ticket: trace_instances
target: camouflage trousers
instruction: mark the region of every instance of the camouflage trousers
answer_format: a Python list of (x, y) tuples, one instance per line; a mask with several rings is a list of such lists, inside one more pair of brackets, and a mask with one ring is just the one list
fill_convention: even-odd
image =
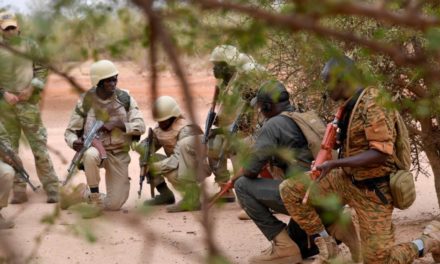
[(6, 207), (8, 204), (8, 200), (9, 194), (12, 188), (15, 172), (13, 168), (9, 165), (5, 163), (0, 160), (0, 209)]
[(394, 227), (392, 221), (392, 217), (393, 207), (391, 203), (392, 199), (390, 192), (388, 183), (377, 184), (379, 188), (390, 203), (386, 205), (379, 199), (374, 191), (370, 191), (366, 188), (360, 188), (354, 185), (349, 177), (340, 170), (333, 170), (317, 184), (313, 185), (308, 204), (301, 203), (305, 193), (310, 183), (309, 175), (304, 174), (298, 178), (291, 178), (284, 181), (280, 186), (280, 190), (281, 196), (290, 215), (309, 235), (316, 234), (325, 229), (322, 222), (312, 205), (325, 206), (331, 206), (331, 201), (338, 203), (347, 204), (355, 210), (359, 221), (360, 233), (364, 263), (412, 263), (418, 256), (418, 251), (416, 245), (410, 242), (394, 245)]
[[(19, 142), (22, 130), (28, 141), (33, 153), (38, 177), (46, 193), (51, 193), (58, 192), (59, 182), (47, 149), (47, 131), (43, 125), (39, 108), (37, 104), (33, 104), (26, 102), (20, 102), (13, 107), (0, 98), (0, 108), (2, 112), (0, 116), (0, 120), (4, 126), (10, 137), (13, 148), (17, 151), (19, 146)], [(16, 175), (14, 182), (13, 192), (26, 191), (26, 183), (18, 177)]]

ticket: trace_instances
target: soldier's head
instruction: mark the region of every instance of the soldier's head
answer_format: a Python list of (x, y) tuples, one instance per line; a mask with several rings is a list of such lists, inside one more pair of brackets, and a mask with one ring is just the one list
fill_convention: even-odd
[(101, 60), (92, 64), (90, 68), (90, 75), (92, 86), (97, 88), (97, 94), (100, 98), (105, 99), (110, 98), (114, 94), (118, 80), (118, 71), (115, 65), (111, 61), (107, 60)]
[(152, 109), (153, 119), (158, 123), (159, 127), (163, 130), (167, 130), (172, 125), (174, 121), (177, 117), (181, 116), (181, 111), (179, 106), (173, 97), (169, 96), (161, 96), (156, 99)]
[(270, 118), (277, 115), (286, 109), (286, 106), (290, 106), (289, 98), (289, 94), (286, 89), (284, 85), (280, 82), (276, 80), (270, 80), (262, 84), (259, 89), (256, 96), (252, 99), (251, 104), (258, 107), (261, 112), (266, 118)]
[(6, 12), (0, 14), (0, 27), (2, 31), (2, 34), (3, 38), (7, 40), (17, 36), (21, 33), (20, 32), (19, 27), (17, 19), (15, 15), (11, 13)]
[(323, 69), (321, 73), (321, 77), (323, 81), (326, 85), (326, 91), (332, 99), (336, 101), (341, 100), (345, 100), (351, 97), (360, 84), (360, 76), (359, 72), (356, 68), (355, 64), (353, 60), (346, 56), (341, 56), (339, 57), (335, 57), (326, 62)]
[(212, 52), (210, 56), (210, 61), (214, 64), (213, 71), (214, 75), (216, 79), (221, 79), (229, 81), (230, 79), (236, 71), (236, 64), (239, 58), (240, 53), (236, 47), (229, 45), (222, 45), (216, 47)]

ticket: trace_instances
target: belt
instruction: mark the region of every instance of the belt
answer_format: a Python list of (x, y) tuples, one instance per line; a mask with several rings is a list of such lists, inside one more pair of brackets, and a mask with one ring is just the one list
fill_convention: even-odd
[(385, 175), (387, 176), (378, 177), (370, 179), (362, 180), (361, 181), (355, 180), (353, 176), (351, 176), (352, 183), (357, 187), (360, 188), (366, 188), (371, 191), (374, 191), (377, 196), (382, 202), (385, 205), (389, 204), (389, 202), (386, 198), (385, 196), (379, 188), (378, 185), (379, 184), (391, 181), (390, 180), (390, 175)]

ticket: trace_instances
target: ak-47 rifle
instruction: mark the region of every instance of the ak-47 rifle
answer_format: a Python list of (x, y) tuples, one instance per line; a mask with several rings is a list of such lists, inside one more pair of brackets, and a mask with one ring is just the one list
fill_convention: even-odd
[(66, 185), (70, 180), (76, 170), (79, 166), (84, 154), (91, 146), (95, 147), (98, 151), (100, 155), (101, 160), (107, 159), (107, 155), (105, 149), (102, 144), (100, 140), (96, 138), (98, 132), (104, 124), (104, 122), (100, 120), (96, 120), (93, 124), (90, 130), (86, 136), (85, 134), (83, 146), (74, 156), (68, 169), (68, 173), (63, 185)]
[(147, 183), (151, 184), (150, 185), (150, 193), (152, 198), (156, 197), (155, 196), (155, 192), (154, 189), (155, 188), (153, 179), (149, 169), (149, 164), (152, 153), (153, 155), (154, 148), (153, 135), (153, 131), (150, 127), (148, 131), (148, 136), (145, 143), (145, 148), (140, 160), (140, 176), (139, 185), (138, 198), (142, 197), (141, 196), (143, 185), (144, 180), (147, 179)]
[(29, 174), (26, 172), (22, 165), (22, 162), (13, 150), (9, 148), (1, 142), (0, 143), (0, 158), (5, 161), (9, 159), (11, 162), (10, 166), (11, 165), (18, 174), (31, 188), (35, 193), (38, 187), (40, 186), (36, 187), (31, 183)]
[(312, 182), (309, 186), (303, 199), (302, 203), (306, 204), (308, 200), (312, 185), (316, 182), (319, 182), (321, 179), (321, 171), (318, 170), (317, 167), (327, 161), (332, 159), (332, 152), (337, 142), (337, 137), (338, 126), (344, 112), (344, 104), (338, 108), (338, 109), (333, 121), (327, 125), (325, 133), (323, 139), (321, 143), (321, 148), (318, 153), (315, 160), (312, 164), (311, 172), (309, 172)]
[(219, 87), (217, 86), (216, 85), (214, 95), (212, 100), (211, 107), (206, 118), (205, 125), (204, 135), (202, 140), (202, 144), (206, 144), (208, 142), (209, 134), (216, 117), (215, 109), (216, 107), (217, 100), (219, 93)]

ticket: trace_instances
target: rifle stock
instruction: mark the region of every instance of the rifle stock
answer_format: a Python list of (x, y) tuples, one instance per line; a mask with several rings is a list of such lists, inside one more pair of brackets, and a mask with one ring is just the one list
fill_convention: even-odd
[(88, 133), (85, 137), (83, 146), (80, 151), (76, 152), (70, 164), (68, 169), (68, 173), (64, 182), (63, 181), (63, 186), (67, 184), (73, 176), (81, 161), (85, 152), (92, 146), (96, 147), (100, 154), (101, 159), (107, 158), (106, 153), (101, 141), (96, 138), (98, 132), (104, 124), (104, 122), (100, 120), (96, 120), (92, 126), (92, 127)]
[(29, 175), (24, 168), (19, 158), (13, 150), (9, 148), (1, 142), (0, 143), (0, 158), (5, 161), (5, 158), (9, 158), (12, 162), (12, 164), (10, 164), (18, 174), (20, 178), (22, 178), (31, 188), (35, 193), (36, 191), (39, 187), (35, 187), (30, 180), (30, 176)]

